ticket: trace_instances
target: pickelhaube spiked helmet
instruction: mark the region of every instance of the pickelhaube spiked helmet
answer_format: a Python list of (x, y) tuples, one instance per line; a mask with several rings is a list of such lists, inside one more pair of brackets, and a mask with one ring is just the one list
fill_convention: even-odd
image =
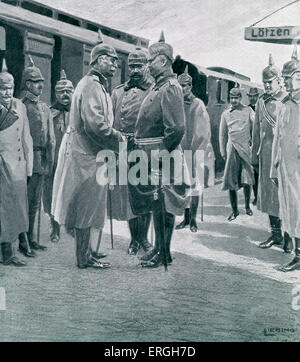
[(29, 54), (28, 57), (29, 64), (24, 70), (23, 76), (23, 80), (24, 84), (26, 81), (44, 81), (44, 77), (43, 77), (41, 72), (39, 68), (35, 66), (34, 62), (31, 56)]
[(300, 72), (300, 62), (298, 58), (297, 49), (297, 45), (295, 45), (292, 55), (291, 60), (285, 63), (282, 70), (282, 76), (285, 77), (290, 77), (296, 72)]
[(180, 84), (187, 83), (192, 83), (192, 78), (188, 73), (188, 65), (186, 65), (184, 72), (185, 73), (183, 73), (178, 76), (178, 80)]
[(103, 37), (100, 28), (98, 31), (98, 44), (92, 49), (90, 57), (90, 65), (92, 65), (97, 60), (99, 56), (103, 55), (107, 55), (112, 57), (116, 59), (118, 59), (117, 53), (113, 47), (109, 45), (104, 43)]
[(73, 83), (69, 80), (67, 79), (65, 71), (62, 68), (60, 76), (60, 80), (56, 83), (55, 89), (56, 91), (69, 90), (73, 91), (74, 90)]
[(2, 67), (2, 69), (0, 75), (0, 86), (8, 84), (12, 84), (14, 83), (14, 79), (13, 77), (8, 71), (6, 63), (5, 58), (3, 58)]
[(130, 53), (128, 57), (128, 64), (146, 64), (148, 59), (148, 55), (146, 50), (142, 49), (140, 39), (137, 44), (136, 50)]
[(149, 60), (151, 60), (155, 58), (156, 56), (161, 55), (165, 55), (172, 63), (173, 61), (173, 49), (171, 45), (166, 43), (165, 42), (165, 38), (164, 33), (162, 30), (161, 33), (160, 38), (158, 42), (153, 44), (149, 47)]
[(229, 93), (230, 95), (230, 97), (235, 98), (243, 97), (242, 96), (242, 95), (240, 87), (238, 83), (235, 83), (235, 86), (231, 89)]
[(269, 54), (269, 65), (263, 70), (262, 74), (263, 82), (268, 82), (280, 77), (280, 69), (278, 68), (274, 65), (274, 61), (272, 55), (273, 54)]

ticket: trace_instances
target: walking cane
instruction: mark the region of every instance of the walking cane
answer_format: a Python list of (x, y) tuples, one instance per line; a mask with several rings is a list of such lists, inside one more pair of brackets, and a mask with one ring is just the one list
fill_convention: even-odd
[(37, 233), (37, 244), (40, 244), (40, 235), (41, 219), (41, 196), (39, 202), (38, 217)]
[(203, 216), (204, 212), (203, 211), (204, 207), (203, 203), (204, 205), (204, 188), (202, 187), (201, 197), (200, 202), (200, 210), (201, 218), (201, 222), (203, 222)]
[(168, 270), (167, 253), (166, 241), (165, 236), (165, 211), (166, 213), (164, 202), (164, 195), (161, 187), (158, 191), (158, 195), (155, 194), (154, 195), (154, 200), (158, 196), (158, 199), (160, 206), (162, 221), (162, 229), (160, 230), (161, 240), (162, 244), (163, 242), (163, 251), (164, 249), (163, 256), (163, 264), (166, 272)]
[(114, 248), (113, 231), (113, 227), (112, 212), (112, 206), (111, 189), (112, 191), (114, 187), (113, 185), (109, 185), (108, 194), (109, 202), (110, 218), (110, 226), (111, 240), (111, 244), (113, 250)]

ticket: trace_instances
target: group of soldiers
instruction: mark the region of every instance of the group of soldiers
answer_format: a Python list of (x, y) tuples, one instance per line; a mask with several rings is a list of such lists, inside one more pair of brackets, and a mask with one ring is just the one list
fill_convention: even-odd
[[(179, 229), (189, 226), (191, 232), (198, 232), (196, 217), (199, 200), (197, 192), (190, 192), (196, 185), (175, 182), (177, 168), (171, 163), (170, 182), (164, 185), (162, 163), (158, 162), (155, 169), (151, 161), (153, 151), (180, 152), (184, 164), (183, 150), (203, 151), (205, 166), (214, 158), (211, 142), (210, 120), (203, 102), (192, 94), (193, 80), (187, 69), (177, 78), (172, 69), (173, 49), (161, 33), (160, 39), (146, 50), (139, 47), (128, 56), (129, 81), (114, 89), (110, 97), (108, 83), (118, 67), (118, 57), (114, 48), (101, 40), (91, 51), (89, 72), (80, 80), (75, 89), (63, 71), (56, 87), (56, 103), (50, 107), (40, 101), (45, 78), (31, 60), (23, 75), (22, 84), (25, 94), (21, 101), (13, 97), (14, 79), (8, 71), (4, 60), (0, 80), (0, 218), (1, 224), (0, 239), (3, 264), (19, 266), (26, 264), (16, 256), (14, 245), (18, 239), (19, 250), (27, 257), (36, 257), (36, 251), (47, 249), (35, 239), (34, 229), (39, 230), (41, 202), (50, 219), (50, 237), (53, 242), (59, 242), (61, 224), (75, 238), (77, 267), (81, 269), (91, 267), (100, 269), (109, 268), (111, 263), (101, 261), (107, 256), (99, 251), (107, 213), (114, 220), (127, 220), (131, 238), (127, 253), (134, 256), (142, 249), (141, 265), (145, 268), (167, 267), (173, 262), (170, 248), (176, 215), (184, 215), (184, 220), (175, 227)], [(250, 199), (252, 184), (258, 209), (269, 215), (272, 234), (260, 247), (267, 248), (284, 241), (284, 252), (291, 252), (292, 237), (295, 241), (295, 258), (280, 270), (287, 271), (297, 269), (300, 264), (300, 167), (299, 105), (300, 93), (300, 63), (295, 52), (292, 60), (285, 64), (282, 74), (288, 96), (281, 88), (281, 76), (272, 59), (262, 73), (265, 93), (259, 97), (256, 88), (249, 93), (250, 107), (241, 103), (241, 90), (237, 86), (230, 91), (230, 107), (222, 114), (220, 126), (220, 151), (226, 162), (222, 189), (229, 190), (232, 212), (227, 220), (232, 221), (239, 215), (237, 193), (240, 188), (244, 189), (246, 214), (251, 216)], [(103, 164), (96, 156), (103, 150), (111, 150), (121, 163), (120, 144), (126, 144), (126, 152), (141, 150), (145, 153), (148, 182), (110, 185), (98, 182), (97, 176)], [(147, 237), (152, 217), (155, 233), (155, 243), (153, 248)], [(150, 182), (154, 172), (158, 179), (157, 185)], [(190, 177), (195, 175), (195, 164), (192, 165)]]
[[(250, 105), (246, 106), (241, 103), (242, 94), (238, 87), (234, 87), (230, 92), (230, 108), (223, 112), (221, 119), (219, 138), (221, 155), (226, 160), (223, 184), (223, 190), (229, 190), (229, 194), (232, 211), (228, 218), (228, 222), (234, 220), (239, 216), (237, 192), (243, 186), (246, 214), (252, 217), (253, 213), (250, 207), (250, 201), (251, 185), (253, 185), (255, 199), (254, 203), (260, 211), (268, 215), (271, 229), (271, 235), (267, 240), (259, 244), (260, 248), (266, 249), (276, 245), (282, 245), (284, 252), (290, 253), (295, 249), (295, 256), (289, 264), (278, 267), (281, 271), (286, 272), (299, 269), (300, 265), (300, 107), (300, 63), (297, 53), (297, 46), (295, 46), (291, 60), (285, 63), (281, 72), (275, 65), (271, 53), (269, 59), (269, 65), (262, 71), (262, 78), (264, 86), (264, 93), (259, 95), (257, 89), (253, 88), (249, 94)], [(282, 77), (284, 83), (285, 91), (282, 86)]]
[(64, 70), (61, 74), (61, 78), (57, 83), (55, 89), (57, 101), (50, 107), (40, 100), (44, 86), (44, 78), (39, 68), (35, 66), (33, 59), (29, 56), (29, 64), (23, 72), (22, 81), (23, 99), (13, 98), (14, 88), (14, 77), (9, 73), (4, 58), (0, 78), (0, 180), (1, 184), (0, 191), (0, 220), (1, 224), (0, 237), (1, 248), (0, 257), (4, 265), (23, 266), (27, 264), (16, 256), (16, 244), (18, 244), (19, 251), (27, 257), (37, 257), (36, 251), (43, 251), (47, 248), (39, 243), (39, 235), (34, 236), (39, 233), (41, 212), (41, 202), (43, 197), (43, 208), (50, 218), (51, 240), (55, 242), (59, 241), (60, 233), (60, 227), (51, 214), (52, 190), (54, 176), (57, 164), (59, 146), (68, 124), (68, 117), (72, 96), (74, 89), (71, 81), (67, 80)]

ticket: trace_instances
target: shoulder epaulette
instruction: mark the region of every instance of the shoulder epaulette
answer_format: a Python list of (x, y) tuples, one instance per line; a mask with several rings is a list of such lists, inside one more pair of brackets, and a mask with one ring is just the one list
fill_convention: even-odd
[(288, 95), (284, 97), (281, 102), (284, 103), (285, 103), (290, 99), (289, 95)]

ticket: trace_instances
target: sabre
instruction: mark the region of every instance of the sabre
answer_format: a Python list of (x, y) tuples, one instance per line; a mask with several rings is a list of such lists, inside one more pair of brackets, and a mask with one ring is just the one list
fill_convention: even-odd
[(40, 244), (40, 235), (41, 219), (41, 196), (39, 202), (38, 217), (37, 233), (37, 243)]
[(204, 208), (204, 188), (202, 188), (201, 196), (199, 197), (201, 197), (200, 200), (200, 208), (201, 222), (203, 222)]

